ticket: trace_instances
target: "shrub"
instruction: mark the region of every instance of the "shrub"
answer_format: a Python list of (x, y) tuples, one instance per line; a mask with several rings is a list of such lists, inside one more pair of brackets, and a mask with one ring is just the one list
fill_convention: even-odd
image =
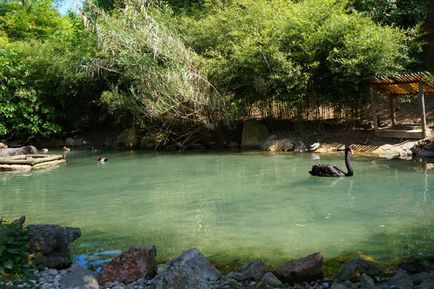
[(5, 274), (18, 274), (22, 273), (25, 269), (29, 267), (28, 255), (29, 253), (28, 238), (28, 234), (27, 230), (22, 228), (20, 225), (8, 222), (0, 218), (0, 275)]

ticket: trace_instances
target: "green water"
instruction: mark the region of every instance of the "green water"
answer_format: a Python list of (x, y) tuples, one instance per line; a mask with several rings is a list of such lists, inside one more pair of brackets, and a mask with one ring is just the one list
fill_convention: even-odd
[[(271, 263), (322, 251), (327, 258), (355, 252), (381, 258), (433, 251), (434, 231), (434, 170), (427, 170), (422, 163), (407, 161), (353, 158), (354, 178), (320, 178), (310, 176), (307, 172), (316, 161), (308, 154), (224, 153), (111, 153), (103, 155), (110, 159), (106, 164), (97, 164), (94, 153), (86, 152), (70, 152), (67, 165), (56, 169), (19, 174), (0, 174), (0, 216), (11, 218), (25, 214), (29, 223), (54, 223), (66, 226), (76, 226), (82, 228), (82, 236), (73, 247), (76, 253), (88, 251), (90, 244), (97, 244), (98, 249), (123, 249), (131, 245), (156, 244), (160, 258), (174, 257), (183, 250), (193, 247), (200, 248), (209, 258), (233, 260), (261, 258)], [(335, 164), (344, 167), (343, 158), (322, 157), (321, 161)]]

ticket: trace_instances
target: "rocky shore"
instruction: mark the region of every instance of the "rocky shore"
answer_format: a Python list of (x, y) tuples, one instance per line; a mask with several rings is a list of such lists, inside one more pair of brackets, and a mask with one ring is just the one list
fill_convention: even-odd
[[(361, 258), (352, 259), (340, 267), (336, 277), (323, 277), (322, 265), (323, 257), (319, 252), (301, 259), (290, 261), (273, 270), (269, 270), (263, 262), (259, 260), (246, 265), (236, 271), (223, 275), (196, 249), (191, 249), (183, 252), (179, 257), (164, 264), (160, 264), (154, 278), (147, 273), (147, 268), (153, 264), (141, 263), (142, 278), (137, 276), (138, 267), (132, 266), (133, 256), (138, 256), (130, 251), (122, 257), (127, 262), (111, 268), (109, 274), (114, 281), (105, 281), (101, 280), (102, 275), (96, 275), (92, 272), (74, 265), (67, 269), (59, 270), (47, 268), (41, 271), (34, 270), (32, 279), (13, 281), (0, 281), (0, 288), (69, 289), (220, 289), (356, 289), (434, 289), (434, 255), (418, 255), (407, 258), (400, 263), (395, 271), (390, 273), (384, 273), (371, 263)], [(148, 247), (134, 248), (136, 252), (150, 249)], [(127, 277), (136, 276), (126, 283)], [(122, 278), (125, 282), (117, 280)]]

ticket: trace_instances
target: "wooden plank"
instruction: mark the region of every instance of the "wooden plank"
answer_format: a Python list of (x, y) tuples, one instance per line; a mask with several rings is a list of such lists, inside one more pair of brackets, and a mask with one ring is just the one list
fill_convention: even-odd
[(39, 163), (47, 162), (55, 160), (58, 160), (64, 158), (60, 155), (20, 155), (16, 156), (3, 158), (0, 158), (0, 164), (7, 164), (28, 165), (32, 165), (32, 166)]

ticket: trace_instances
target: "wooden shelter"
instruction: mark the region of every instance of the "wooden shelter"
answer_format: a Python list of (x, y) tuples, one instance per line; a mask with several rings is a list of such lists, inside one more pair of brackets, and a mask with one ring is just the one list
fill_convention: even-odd
[[(417, 138), (419, 139), (429, 137), (431, 136), (431, 132), (427, 125), (425, 106), (425, 94), (434, 93), (434, 84), (428, 83), (427, 80), (431, 79), (432, 75), (428, 72), (419, 72), (415, 73), (405, 74), (388, 77), (382, 77), (372, 78), (368, 80), (371, 86), (370, 92), (375, 134), (379, 136), (395, 138)], [(414, 96), (417, 95), (419, 105), (418, 114), (421, 120), (421, 127), (419, 128), (396, 129), (395, 112), (395, 98), (402, 96)], [(392, 127), (385, 129), (380, 129), (378, 125), (377, 110), (377, 100), (373, 92), (375, 91), (388, 96), (389, 101), (390, 115)]]

